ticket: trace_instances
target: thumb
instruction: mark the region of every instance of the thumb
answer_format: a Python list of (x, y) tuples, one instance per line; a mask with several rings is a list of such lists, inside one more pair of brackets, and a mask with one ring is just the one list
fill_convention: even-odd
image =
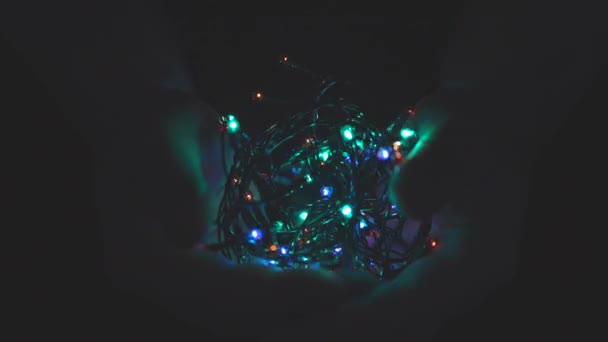
[(428, 218), (453, 199), (453, 196), (467, 186), (467, 168), (471, 167), (470, 162), (478, 157), (474, 153), (473, 144), (476, 140), (476, 128), (471, 127), (471, 120), (460, 117), (455, 121), (455, 115), (444, 99), (438, 96), (433, 96), (423, 99), (417, 106), (415, 116), (406, 124), (417, 132), (419, 139), (415, 146), (396, 169), (391, 179), (390, 196), (392, 201), (411, 218), (416, 219)]
[[(273, 291), (274, 295), (284, 292), (288, 292), (283, 296), (284, 304), (288, 303), (293, 307), (299, 307), (301, 313), (307, 313), (331, 310), (353, 299), (367, 295), (378, 285), (378, 281), (371, 276), (360, 272), (334, 272), (323, 270), (291, 270), (293, 271), (279, 272), (272, 274), (275, 281), (275, 287)], [(310, 296), (292, 296), (294, 289), (301, 289)]]
[(276, 324), (274, 328), (268, 331), (266, 338), (275, 339), (282, 336), (289, 336), (290, 341), (309, 341), (314, 340), (325, 341), (329, 331), (335, 329), (336, 318), (340, 307), (353, 301), (357, 301), (368, 296), (380, 283), (368, 273), (349, 271), (332, 272), (328, 271), (297, 270), (293, 271), (275, 273), (275, 280), (272, 292), (277, 298), (281, 298), (281, 305), (286, 311), (273, 313), (276, 317), (275, 322), (281, 320), (280, 324)]

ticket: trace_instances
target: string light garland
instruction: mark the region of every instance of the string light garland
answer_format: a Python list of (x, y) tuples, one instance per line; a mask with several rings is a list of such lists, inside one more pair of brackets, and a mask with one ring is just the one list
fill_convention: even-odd
[[(311, 109), (294, 115), (273, 125), (260, 136), (253, 138), (243, 131), (236, 115), (228, 114), (219, 119), (223, 128), (222, 145), (229, 141), (235, 152), (231, 168), (224, 167), (228, 176), (217, 217), (218, 243), (208, 247), (221, 252), (226, 257), (240, 263), (260, 263), (281, 269), (320, 268), (333, 270), (344, 269), (364, 269), (383, 279), (391, 279), (412, 262), (437, 246), (437, 241), (429, 237), (430, 220), (419, 225), (412, 237), (405, 238), (406, 217), (388, 199), (388, 184), (393, 167), (415, 146), (418, 136), (406, 123), (415, 111), (400, 115), (385, 129), (376, 128), (357, 106), (342, 99), (330, 98), (326, 93), (340, 82), (330, 79), (322, 79), (320, 92)], [(282, 55), (280, 62), (298, 70), (305, 70)], [(253, 93), (252, 100), (263, 100), (264, 94), (260, 91)]]

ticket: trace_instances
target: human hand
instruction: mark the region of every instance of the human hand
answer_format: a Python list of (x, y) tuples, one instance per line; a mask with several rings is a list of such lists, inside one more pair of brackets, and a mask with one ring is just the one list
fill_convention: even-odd
[(216, 255), (195, 248), (205, 227), (213, 222), (225, 180), (219, 149), (220, 136), (217, 114), (206, 104), (181, 102), (185, 99), (179, 96), (161, 101), (163, 97), (159, 96), (153, 100), (158, 104), (147, 111), (148, 118), (157, 117), (157, 133), (126, 134), (120, 145), (123, 157), (110, 162), (117, 171), (111, 176), (104, 174), (105, 207), (112, 211), (122, 208), (120, 215), (113, 215), (114, 220), (106, 225), (107, 247), (112, 262), (109, 274), (117, 287), (139, 295), (171, 312), (177, 319), (186, 321), (196, 327), (224, 336), (267, 336), (269, 331), (260, 327), (275, 326), (290, 334), (298, 333), (299, 325), (330, 314), (339, 306), (370, 291), (376, 281), (364, 275), (315, 271), (279, 272), (253, 265), (234, 265)]
[(513, 276), (517, 259), (518, 238), (521, 231), (526, 200), (526, 167), (514, 158), (496, 155), (508, 141), (493, 138), (504, 134), (493, 130), (498, 126), (490, 124), (476, 112), (458, 107), (448, 98), (439, 94), (425, 99), (418, 104), (415, 118), (409, 122), (419, 135), (420, 142), (405, 159), (392, 179), (392, 196), (399, 208), (417, 220), (433, 215), (433, 226), (438, 245), (430, 254), (410, 265), (398, 278), (375, 289), (372, 294), (346, 307), (337, 319), (341, 328), (332, 331), (338, 336), (347, 335), (358, 340), (398, 336), (416, 341), (430, 339), (449, 319), (475, 309), (486, 296)]

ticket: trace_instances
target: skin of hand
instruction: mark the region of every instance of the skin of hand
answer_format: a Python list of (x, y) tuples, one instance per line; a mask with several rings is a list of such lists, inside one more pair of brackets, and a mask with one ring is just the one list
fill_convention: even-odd
[[(517, 261), (517, 241), (522, 226), (525, 203), (525, 180), (518, 177), (520, 170), (516, 167), (490, 163), (491, 158), (485, 155), (493, 149), (486, 144), (476, 144), (474, 139), (481, 137), (450, 118), (451, 110), (444, 99), (428, 98), (417, 105), (416, 118), (410, 123), (420, 136), (420, 143), (399, 167), (392, 180), (392, 198), (411, 217), (421, 219), (436, 212), (433, 220), (438, 232), (439, 245), (428, 255), (412, 264), (395, 280), (380, 285), (368, 296), (360, 298), (344, 307), (335, 320), (327, 322), (328, 339), (343, 336), (362, 341), (371, 338), (386, 338), (398, 336), (416, 341), (430, 339), (440, 326), (451, 318), (474, 309), (486, 295), (509, 280), (513, 275)], [(480, 162), (466, 165), (463, 161), (478, 157)]]
[(416, 118), (410, 123), (421, 139), (393, 176), (391, 197), (405, 213), (415, 218), (424, 218), (436, 213), (439, 245), (432, 253), (409, 266), (395, 281), (378, 287), (370, 296), (347, 306), (337, 318), (338, 324), (333, 336), (349, 335), (356, 341), (394, 336), (417, 341), (431, 340), (438, 329), (451, 319), (475, 310), (489, 294), (509, 282), (517, 269), (521, 236), (526, 211), (528, 186), (532, 165), (542, 147), (550, 142), (572, 108), (589, 86), (605, 55), (601, 47), (602, 22), (588, 9), (573, 12), (570, 7), (556, 6), (550, 16), (540, 4), (529, 4), (522, 7), (497, 6), (479, 3), (466, 13), (459, 33), (455, 34), (444, 60), (441, 87), (417, 105)]
[[(70, 14), (58, 11), (57, 4), (32, 12), (27, 8), (16, 8), (11, 20), (1, 22), (9, 43), (31, 68), (32, 72), (53, 98), (74, 127), (78, 129), (92, 152), (95, 220), (104, 244), (104, 272), (114, 289), (137, 296), (195, 327), (218, 336), (260, 336), (268, 333), (263, 327), (269, 324), (298, 327), (296, 323), (329, 314), (343, 304), (370, 291), (375, 281), (369, 278), (346, 274), (339, 275), (327, 272), (274, 272), (265, 268), (232, 265), (210, 253), (194, 249), (203, 228), (215, 216), (209, 188), (222, 182), (223, 173), (214, 144), (219, 138), (216, 113), (209, 107), (196, 101), (181, 62), (157, 12), (150, 3), (140, 7), (129, 2), (117, 12), (111, 4), (93, 3), (74, 8)], [(42, 26), (48, 27), (42, 31), (35, 29)]]
[[(233, 265), (211, 253), (193, 248), (205, 227), (212, 223), (217, 207), (217, 193), (209, 190), (212, 185), (224, 184), (225, 178), (218, 153), (220, 136), (217, 114), (210, 107), (196, 101), (190, 105), (182, 96), (170, 97), (169, 104), (161, 104), (163, 96), (156, 96), (155, 109), (163, 112), (156, 126), (159, 132), (134, 135), (116, 146), (98, 177), (100, 198), (99, 206), (103, 214), (108, 254), (107, 268), (116, 286), (145, 297), (167, 309), (179, 318), (218, 334), (244, 336), (266, 333), (258, 329), (272, 317), (274, 324), (286, 327), (329, 314), (340, 305), (369, 292), (376, 282), (371, 276), (360, 274), (338, 274), (312, 271), (280, 272), (251, 265)], [(247, 318), (235, 324), (232, 319), (234, 315)]]

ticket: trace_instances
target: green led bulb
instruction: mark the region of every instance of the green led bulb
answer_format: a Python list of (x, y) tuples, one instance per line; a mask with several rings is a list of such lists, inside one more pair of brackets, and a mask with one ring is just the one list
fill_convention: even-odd
[(238, 131), (240, 126), (238, 121), (234, 115), (227, 115), (227, 128), (230, 133), (234, 133)]
[(340, 212), (341, 212), (343, 216), (348, 218), (352, 217), (353, 211), (352, 212), (352, 207), (348, 205), (345, 205), (341, 207)]
[(400, 133), (402, 138), (407, 139), (415, 135), (415, 132), (412, 130), (407, 128), (403, 128)]
[(349, 141), (353, 139), (354, 137), (354, 131), (352, 127), (350, 126), (344, 126), (342, 129), (342, 134), (345, 140)]
[(322, 160), (321, 161), (325, 162), (329, 159), (330, 155), (329, 151), (327, 150), (323, 150), (325, 151), (320, 152), (318, 156), (320, 157), (318, 158)]
[(355, 143), (357, 147), (363, 150), (365, 148), (365, 144), (364, 144), (363, 140), (358, 139), (354, 141), (356, 142)]
[(282, 232), (284, 229), (284, 223), (281, 221), (278, 221), (274, 222), (273, 226), (276, 232)]

